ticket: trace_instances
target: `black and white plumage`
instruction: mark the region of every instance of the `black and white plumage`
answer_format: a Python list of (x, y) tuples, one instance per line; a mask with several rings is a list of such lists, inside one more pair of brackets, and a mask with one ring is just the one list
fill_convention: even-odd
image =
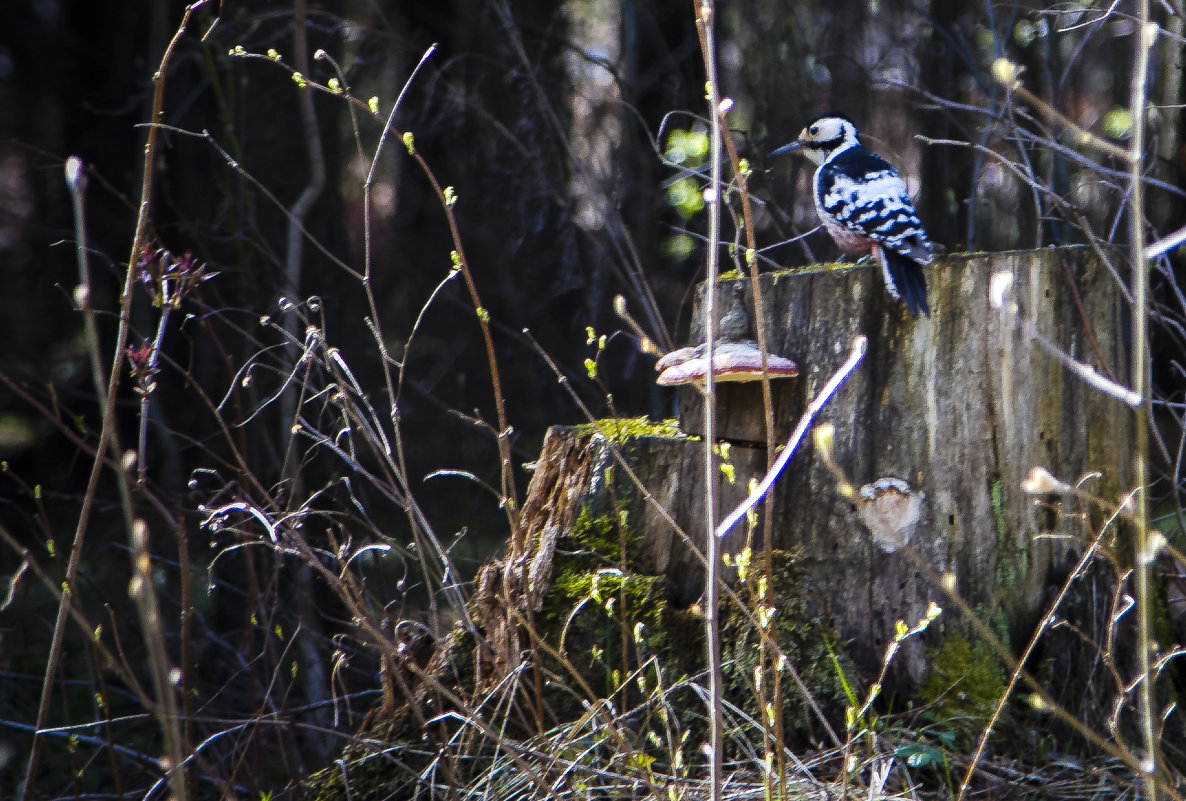
[(855, 125), (842, 115), (829, 114), (815, 118), (802, 131), (796, 140), (770, 155), (799, 151), (818, 165), (814, 178), (813, 193), (817, 212), (826, 229), (843, 253), (850, 256), (872, 254), (881, 267), (889, 293), (904, 302), (913, 316), (930, 316), (924, 267), (934, 261), (932, 247), (907, 191), (906, 184), (896, 169), (882, 158), (861, 146)]

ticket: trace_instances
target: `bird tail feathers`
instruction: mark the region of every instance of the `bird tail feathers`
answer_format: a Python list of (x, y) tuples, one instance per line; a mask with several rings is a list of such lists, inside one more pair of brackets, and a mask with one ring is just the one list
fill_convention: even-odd
[(923, 267), (911, 258), (888, 248), (877, 247), (877, 254), (886, 282), (888, 291), (906, 305), (912, 316), (916, 318), (920, 315), (930, 317), (930, 311), (927, 299), (927, 286)]

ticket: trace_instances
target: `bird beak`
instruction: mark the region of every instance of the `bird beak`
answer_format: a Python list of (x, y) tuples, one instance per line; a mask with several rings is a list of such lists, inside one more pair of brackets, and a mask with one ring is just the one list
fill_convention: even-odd
[(802, 149), (803, 145), (798, 139), (771, 152), (768, 157), (771, 158), (776, 157)]

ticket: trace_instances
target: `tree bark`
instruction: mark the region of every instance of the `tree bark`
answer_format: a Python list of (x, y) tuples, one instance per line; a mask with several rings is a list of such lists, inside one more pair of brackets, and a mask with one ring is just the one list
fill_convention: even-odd
[[(1027, 631), (1042, 611), (1048, 585), (1060, 579), (1083, 538), (1095, 529), (1074, 512), (1088, 512), (1073, 496), (1036, 499), (1022, 492), (1021, 482), (1038, 465), (1069, 484), (1097, 472), (1084, 488), (1113, 502), (1129, 483), (1132, 410), (1081, 381), (1034, 341), (1026, 325), (1075, 359), (1123, 382), (1128, 379), (1125, 308), (1112, 276), (1086, 247), (950, 256), (936, 261), (929, 275), (932, 318), (912, 321), (898, 302), (886, 294), (877, 268), (838, 266), (762, 276), (770, 351), (799, 362), (800, 377), (774, 383), (779, 440), (793, 429), (808, 400), (844, 360), (855, 335), (869, 338), (867, 356), (817, 419), (835, 425), (834, 462), (857, 490), (885, 478), (909, 485), (895, 497), (905, 505), (916, 503), (917, 522), (899, 531), (864, 523), (874, 506), (839, 492), (837, 474), (808, 443), (801, 447), (774, 489), (774, 546), (802, 548), (818, 612), (853, 643), (856, 662), (877, 665), (898, 619), (916, 624), (931, 601), (949, 607), (941, 583), (954, 587), (964, 601), (1005, 637)], [(611, 495), (626, 506), (630, 526), (644, 537), (651, 563), (642, 568), (668, 575), (681, 602), (698, 598), (703, 564), (666, 517), (703, 545), (701, 443), (681, 438), (636, 437), (621, 445), (619, 466), (610, 474), (614, 446), (604, 437), (554, 428), (545, 442), (540, 464), (573, 459), (572, 452), (597, 452), (596, 467), (579, 492), (568, 486), (569, 501), (605, 511)], [(766, 465), (760, 385), (719, 385), (719, 437), (733, 444), (728, 455), (736, 477), (715, 476), (723, 516), (745, 496), (748, 478), (762, 475)], [(680, 390), (680, 428), (693, 436), (701, 430), (702, 402), (697, 389)], [(925, 668), (923, 647), (912, 641), (895, 664), (901, 678), (919, 681)], [(1002, 311), (989, 304), (989, 284), (997, 272), (1013, 276), (1005, 304), (1016, 303), (1016, 312)], [(555, 474), (542, 471), (529, 489), (528, 507), (539, 494), (555, 495)], [(725, 540), (725, 552), (740, 551), (747, 535), (742, 525)], [(635, 471), (642, 487), (635, 487), (624, 466)], [(546, 531), (548, 515), (531, 524)], [(703, 328), (698, 312), (692, 338)], [(753, 308), (747, 279), (744, 300)]]

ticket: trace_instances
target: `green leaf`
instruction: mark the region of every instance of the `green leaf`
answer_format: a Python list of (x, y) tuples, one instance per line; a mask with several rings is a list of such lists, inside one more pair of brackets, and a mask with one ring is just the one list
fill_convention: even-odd
[(1103, 117), (1102, 126), (1106, 134), (1113, 139), (1125, 139), (1130, 136), (1134, 123), (1133, 117), (1128, 109), (1116, 108), (1107, 112)]

